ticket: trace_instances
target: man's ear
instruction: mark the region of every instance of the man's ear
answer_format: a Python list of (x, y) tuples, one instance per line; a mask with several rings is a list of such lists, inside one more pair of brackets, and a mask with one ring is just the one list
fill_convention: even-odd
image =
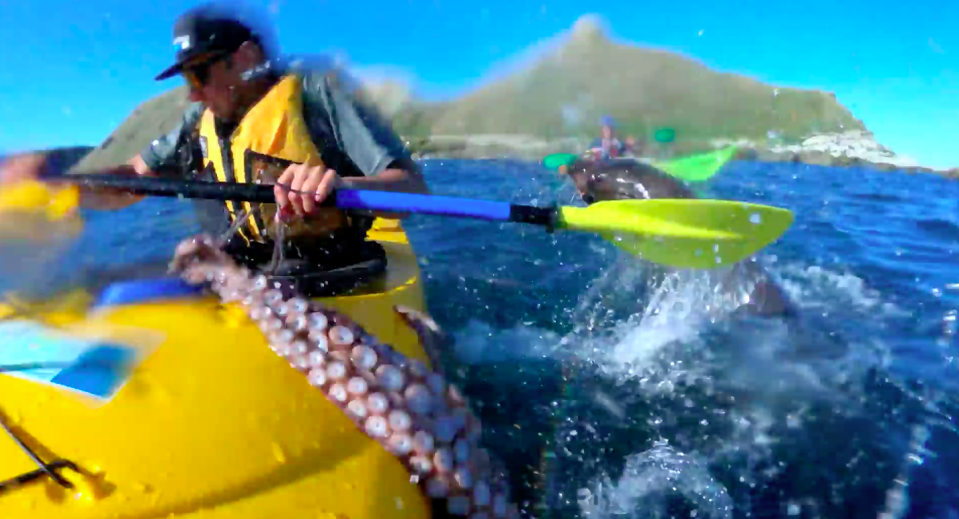
[(240, 46), (234, 54), (234, 63), (244, 69), (248, 69), (260, 65), (264, 60), (264, 53), (258, 44), (253, 41), (249, 40), (240, 45)]

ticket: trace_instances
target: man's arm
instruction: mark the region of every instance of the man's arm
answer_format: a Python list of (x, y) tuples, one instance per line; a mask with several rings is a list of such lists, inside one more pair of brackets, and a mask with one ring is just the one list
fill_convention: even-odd
[[(179, 162), (183, 148), (190, 145), (189, 136), (196, 124), (202, 112), (202, 108), (197, 102), (188, 107), (180, 121), (170, 132), (150, 142), (141, 152), (130, 159), (124, 165), (107, 172), (112, 174), (138, 176), (154, 176), (175, 174), (181, 170)], [(120, 190), (98, 189), (96, 190), (82, 190), (81, 195), (81, 206), (94, 209), (108, 210), (124, 208), (142, 199), (143, 195), (136, 195)]]
[(354, 177), (347, 177), (343, 179), (344, 184), (350, 188), (369, 190), (376, 190), (424, 194), (431, 193), (419, 169), (411, 159), (398, 159), (389, 163), (387, 167), (377, 174), (372, 176)]
[(359, 101), (354, 94), (337, 85), (324, 75), (314, 74), (307, 78), (305, 102), (310, 103), (309, 111), (312, 118), (321, 117), (324, 121), (310, 120), (311, 132), (315, 133), (314, 141), (333, 138), (338, 149), (363, 173), (362, 177), (352, 176), (343, 178), (343, 184), (351, 188), (429, 194), (429, 189), (420, 171), (403, 143), (390, 126), (375, 109)]
[[(141, 200), (143, 196), (120, 190), (87, 188), (80, 191), (80, 206), (84, 208), (102, 210), (110, 210), (121, 209)], [(123, 165), (105, 172), (104, 174), (133, 176), (140, 175), (150, 175), (151, 173), (139, 154)]]

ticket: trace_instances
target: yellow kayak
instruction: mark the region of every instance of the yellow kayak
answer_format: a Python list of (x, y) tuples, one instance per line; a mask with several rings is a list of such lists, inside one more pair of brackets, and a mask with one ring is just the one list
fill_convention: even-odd
[[(49, 518), (187, 518), (234, 519), (303, 517), (341, 519), (430, 518), (430, 503), (397, 458), (361, 431), (301, 374), (270, 349), (261, 331), (237, 305), (222, 306), (214, 296), (180, 295), (102, 304), (103, 295), (77, 292), (52, 302), (0, 304), (0, 334), (6, 343), (14, 331), (45, 337), (85, 337), (134, 347), (143, 358), (118, 390), (101, 399), (8, 371), (0, 373), (0, 418), (15, 438), (0, 429), (0, 516), (4, 519)], [(430, 363), (415, 333), (392, 311), (395, 304), (426, 311), (416, 256), (397, 220), (380, 220), (369, 234), (388, 251), (388, 274), (357, 293), (320, 301), (347, 314), (373, 335), (410, 357)], [(17, 439), (45, 462), (67, 466), (54, 472), (69, 484), (64, 485), (48, 474), (27, 478), (39, 468)], [(30, 479), (22, 484), (13, 484), (17, 477)]]

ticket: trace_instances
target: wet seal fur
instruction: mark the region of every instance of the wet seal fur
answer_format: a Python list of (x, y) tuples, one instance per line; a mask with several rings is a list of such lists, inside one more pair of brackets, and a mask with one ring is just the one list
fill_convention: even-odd
[[(598, 161), (580, 159), (560, 168), (560, 172), (569, 176), (585, 202), (589, 204), (601, 201), (637, 199), (694, 199), (698, 198), (685, 184), (652, 166), (632, 159), (617, 159)], [(744, 306), (746, 310), (755, 315), (771, 317), (795, 317), (796, 311), (795, 306), (765, 270), (753, 257), (735, 265), (723, 281), (723, 290), (727, 292), (735, 291), (742, 282), (751, 285), (748, 302)]]

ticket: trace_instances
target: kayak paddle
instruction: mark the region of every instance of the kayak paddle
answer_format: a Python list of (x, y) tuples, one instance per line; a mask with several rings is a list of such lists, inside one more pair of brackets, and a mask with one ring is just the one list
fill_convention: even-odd
[[(650, 261), (673, 267), (707, 269), (735, 263), (747, 258), (781, 236), (793, 222), (793, 214), (785, 209), (741, 202), (712, 200), (631, 200), (598, 202), (584, 208), (568, 206), (540, 207), (455, 197), (366, 190), (338, 189), (322, 204), (344, 210), (377, 211), (437, 215), (539, 225), (547, 228), (599, 233), (619, 247)], [(55, 183), (67, 182), (74, 189), (81, 187), (119, 189), (142, 195), (270, 203), (276, 201), (272, 185), (226, 183), (159, 178), (106, 175), (74, 175), (55, 179)]]
[(575, 154), (567, 153), (554, 153), (556, 154), (551, 154), (544, 157), (543, 162), (544, 167), (551, 170), (556, 170), (560, 167), (571, 163), (576, 160), (579, 156)]
[(77, 212), (79, 201), (79, 194), (76, 190), (64, 189), (51, 190), (48, 186), (37, 182), (20, 182), (0, 188), (0, 235), (9, 240), (49, 242), (51, 238), (73, 237), (77, 235), (82, 227)]
[(652, 166), (686, 182), (699, 182), (706, 181), (720, 171), (723, 166), (735, 156), (738, 150), (734, 145), (707, 153), (697, 154), (664, 162), (651, 162)]

